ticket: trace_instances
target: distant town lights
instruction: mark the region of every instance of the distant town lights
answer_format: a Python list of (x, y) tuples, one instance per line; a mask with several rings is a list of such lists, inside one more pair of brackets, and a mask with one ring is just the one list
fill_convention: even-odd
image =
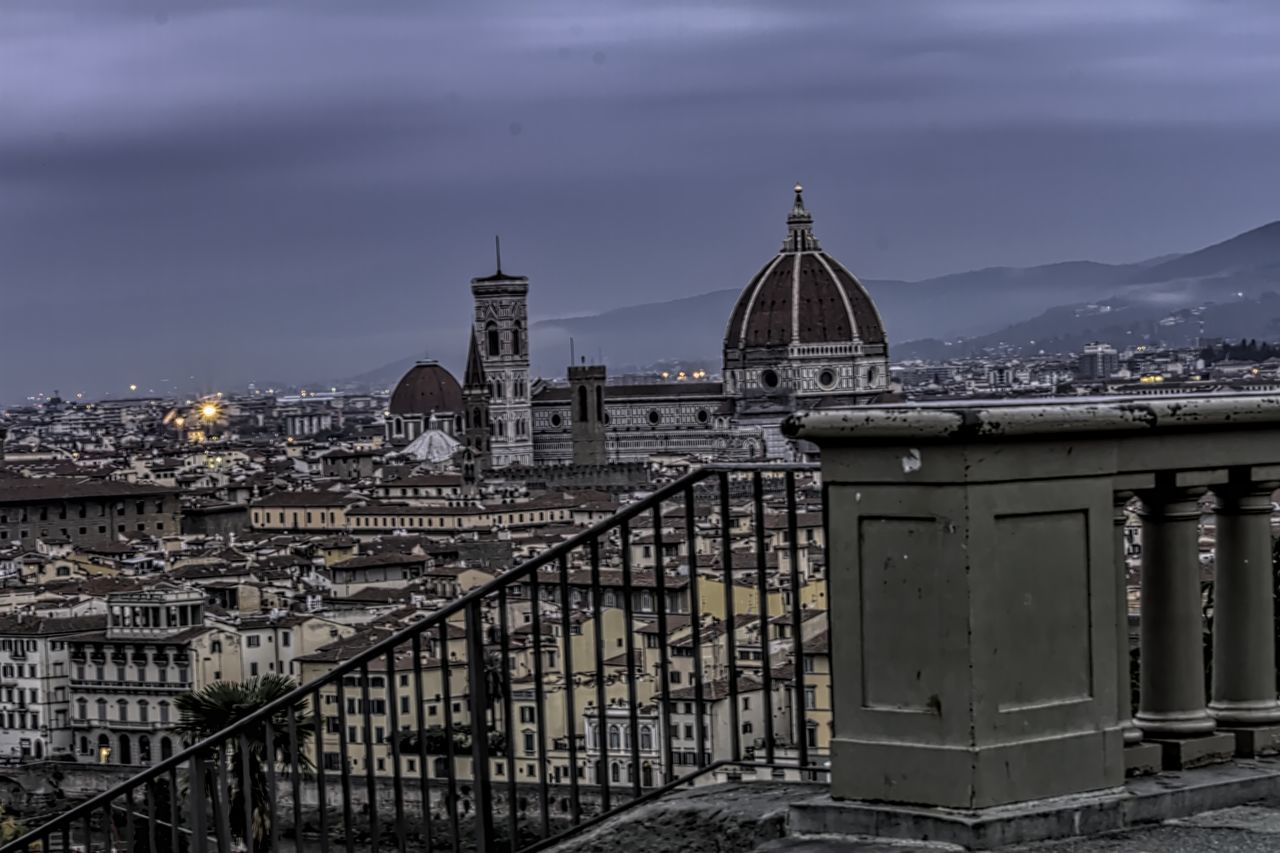
[(217, 417), (218, 413), (218, 407), (213, 402), (203, 404), (200, 410), (201, 416), (206, 420), (211, 420)]
[(131, 383), (128, 387), (131, 392), (136, 392), (138, 387), (136, 384)]

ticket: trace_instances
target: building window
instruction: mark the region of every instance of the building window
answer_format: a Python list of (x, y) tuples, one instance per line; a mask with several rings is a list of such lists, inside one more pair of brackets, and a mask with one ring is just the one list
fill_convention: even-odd
[(661, 414), (656, 410), (650, 410), (647, 417), (649, 424), (656, 426), (661, 422)]
[(817, 708), (816, 697), (816, 686), (809, 685), (804, 687), (804, 698), (805, 708), (811, 710)]
[(522, 323), (517, 319), (513, 324), (512, 331), (512, 354), (517, 356), (521, 354), (522, 346)]
[(643, 750), (653, 750), (653, 744), (652, 729), (648, 726), (640, 726), (640, 748)]
[(261, 637), (254, 635), (250, 635), (247, 639), (247, 646), (251, 648), (256, 648), (260, 646), (261, 642)]
[(829, 369), (824, 369), (819, 373), (818, 380), (819, 386), (828, 390), (834, 387), (836, 383), (836, 377), (834, 372)]
[(775, 388), (779, 385), (779, 377), (777, 372), (772, 369), (766, 369), (761, 372), (760, 377), (761, 384), (765, 387), (770, 389)]
[(499, 333), (497, 324), (493, 321), (489, 321), (485, 327), (488, 356), (499, 356), (501, 351)]
[(621, 733), (620, 728), (616, 725), (610, 725), (608, 729), (608, 740), (610, 749), (616, 749), (621, 748)]

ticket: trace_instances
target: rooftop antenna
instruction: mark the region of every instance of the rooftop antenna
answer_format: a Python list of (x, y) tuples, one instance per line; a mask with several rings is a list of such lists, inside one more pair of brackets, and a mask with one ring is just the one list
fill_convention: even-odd
[(496, 269), (498, 274), (502, 274), (501, 261), (500, 236), (495, 234)]
[(572, 336), (569, 339), (571, 355), (570, 360), (570, 366), (572, 366), (576, 363), (576, 359), (574, 345), (574, 340)]

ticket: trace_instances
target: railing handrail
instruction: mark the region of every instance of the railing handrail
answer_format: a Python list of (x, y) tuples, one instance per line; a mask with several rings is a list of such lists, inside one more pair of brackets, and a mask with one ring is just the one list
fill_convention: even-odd
[(166, 774), (272, 716), (315, 695), (318, 714), (320, 691), (358, 668), (440, 625), (472, 604), (524, 579), (546, 565), (568, 555), (710, 477), (722, 473), (795, 473), (820, 471), (820, 465), (808, 463), (714, 463), (700, 466), (570, 538), (525, 561), (513, 569), (474, 589), (440, 609), (373, 644), (316, 679), (299, 686), (232, 724), (57, 816), (0, 847), (0, 853), (16, 853), (78, 819), (89, 815), (121, 796)]

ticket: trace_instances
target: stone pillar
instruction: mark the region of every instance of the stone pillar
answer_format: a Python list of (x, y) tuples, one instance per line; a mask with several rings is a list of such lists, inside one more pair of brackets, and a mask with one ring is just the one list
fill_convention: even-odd
[(1216, 566), (1213, 617), (1213, 662), (1212, 695), (1209, 710), (1220, 726), (1236, 729), (1237, 751), (1249, 756), (1275, 752), (1280, 744), (1280, 731), (1262, 731), (1260, 727), (1271, 727), (1280, 721), (1280, 704), (1277, 700), (1270, 518), (1276, 481), (1252, 482), (1247, 469), (1233, 471), (1230, 483), (1214, 488), (1216, 521)]
[(1110, 443), (1032, 442), (963, 434), (917, 444), (877, 446), (855, 440), (844, 443), (818, 436), (828, 496), (834, 709), (831, 792), (834, 798), (974, 809), (1119, 786), (1124, 778), (1118, 643), (1111, 468), (1115, 450)]
[(1141, 670), (1141, 696), (1135, 722), (1147, 738), (1162, 744), (1164, 769), (1180, 769), (1228, 759), (1234, 753), (1234, 739), (1228, 743), (1221, 737), (1211, 737), (1217, 727), (1206, 706), (1204, 683), (1204, 639), (1199, 550), (1200, 497), (1208, 490), (1203, 486), (1182, 486), (1161, 475), (1155, 488), (1140, 492), (1142, 527)]

